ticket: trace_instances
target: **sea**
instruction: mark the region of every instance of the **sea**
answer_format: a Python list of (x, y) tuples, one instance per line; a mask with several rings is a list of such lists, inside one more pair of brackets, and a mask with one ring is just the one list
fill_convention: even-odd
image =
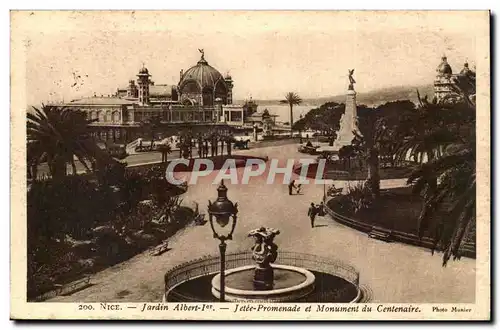
[[(262, 105), (258, 104), (258, 112), (262, 112), (267, 108), (270, 114), (277, 115), (276, 121), (281, 122), (290, 122), (289, 106), (284, 104), (284, 105), (279, 104), (277, 105), (269, 105), (264, 104)], [(319, 107), (321, 105), (308, 104), (310, 105), (295, 105), (293, 108), (294, 122), (300, 118), (300, 115), (304, 115), (312, 109)]]

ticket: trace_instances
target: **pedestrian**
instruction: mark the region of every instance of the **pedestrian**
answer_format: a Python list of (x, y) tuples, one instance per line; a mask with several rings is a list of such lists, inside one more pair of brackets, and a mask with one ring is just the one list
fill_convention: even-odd
[(198, 137), (198, 152), (199, 158), (203, 158), (203, 142), (201, 138), (202, 137)]
[(311, 222), (311, 228), (314, 228), (314, 223), (317, 212), (317, 208), (314, 203), (311, 202), (311, 206), (309, 207), (308, 214), (309, 217)]
[(204, 153), (204, 157), (207, 158), (208, 156), (209, 151), (208, 148), (208, 143), (206, 143), (206, 145), (205, 143), (203, 147)]
[(317, 207), (317, 215), (321, 216), (325, 216), (325, 211), (324, 202), (322, 201)]
[(292, 195), (293, 188), (295, 188), (295, 180), (293, 180), (289, 183), (288, 187), (289, 193), (289, 195)]
[(299, 183), (296, 187), (296, 191), (297, 195), (300, 195), (301, 193), (301, 189), (302, 185), (300, 184)]

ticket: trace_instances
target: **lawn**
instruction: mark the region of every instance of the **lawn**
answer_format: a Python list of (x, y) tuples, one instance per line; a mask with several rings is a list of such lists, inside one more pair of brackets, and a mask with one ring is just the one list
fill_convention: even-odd
[(342, 196), (340, 199), (333, 199), (328, 202), (328, 206), (334, 211), (344, 216), (355, 219), (362, 222), (392, 230), (418, 235), (418, 219), (422, 205), (422, 201), (420, 197), (412, 194), (410, 188), (398, 188), (383, 191), (378, 201), (368, 208), (361, 210), (355, 214), (350, 208), (344, 206), (343, 202), (347, 197)]
[[(368, 173), (368, 168), (352, 168), (348, 170), (339, 163), (327, 162), (325, 166), (323, 178), (333, 180), (366, 180)], [(380, 180), (392, 179), (398, 179), (407, 178), (414, 169), (414, 165), (406, 165), (408, 166), (392, 167), (381, 167), (379, 170)], [(311, 178), (315, 178), (317, 173), (318, 165), (316, 162), (308, 165), (306, 177)], [(300, 174), (301, 170), (300, 165), (294, 169), (295, 174)]]

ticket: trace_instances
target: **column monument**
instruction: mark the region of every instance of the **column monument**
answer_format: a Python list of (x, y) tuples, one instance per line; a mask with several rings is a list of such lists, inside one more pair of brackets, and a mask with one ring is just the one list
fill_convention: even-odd
[(344, 146), (350, 145), (354, 137), (353, 131), (359, 132), (357, 118), (356, 92), (354, 89), (354, 85), (356, 82), (353, 77), (354, 69), (348, 71), (349, 85), (346, 97), (345, 112), (342, 116), (340, 120), (340, 128), (337, 133), (337, 137), (334, 142), (333, 149), (338, 150)]

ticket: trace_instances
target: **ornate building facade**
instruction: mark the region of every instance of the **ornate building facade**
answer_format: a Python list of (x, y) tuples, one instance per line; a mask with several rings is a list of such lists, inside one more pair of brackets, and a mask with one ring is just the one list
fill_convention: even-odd
[(94, 96), (71, 101), (62, 105), (84, 111), (89, 119), (95, 120), (92, 124), (94, 137), (98, 140), (111, 140), (115, 142), (126, 143), (144, 135), (143, 123), (150, 121), (151, 119), (160, 120), (162, 133), (175, 135), (180, 131), (187, 129), (195, 131), (240, 129), (248, 125), (247, 118), (257, 110), (257, 105), (252, 101), (241, 104), (233, 104), (233, 91), (234, 83), (230, 75), (223, 76), (220, 72), (207, 63), (202, 49), (201, 57), (197, 64), (185, 71), (181, 70), (178, 84), (155, 84), (148, 69), (144, 66), (139, 70), (136, 80), (129, 80), (127, 87), (117, 88), (115, 95), (105, 96)]
[(447, 61), (447, 57), (443, 56), (441, 61), (436, 70), (436, 77), (434, 81), (434, 97), (438, 103), (456, 102), (462, 98), (463, 96), (459, 94), (457, 88), (463, 90), (471, 97), (475, 97), (476, 91), (475, 74), (476, 73), (469, 68), (469, 65), (466, 61), (461, 71), (457, 74), (453, 74), (452, 68)]

